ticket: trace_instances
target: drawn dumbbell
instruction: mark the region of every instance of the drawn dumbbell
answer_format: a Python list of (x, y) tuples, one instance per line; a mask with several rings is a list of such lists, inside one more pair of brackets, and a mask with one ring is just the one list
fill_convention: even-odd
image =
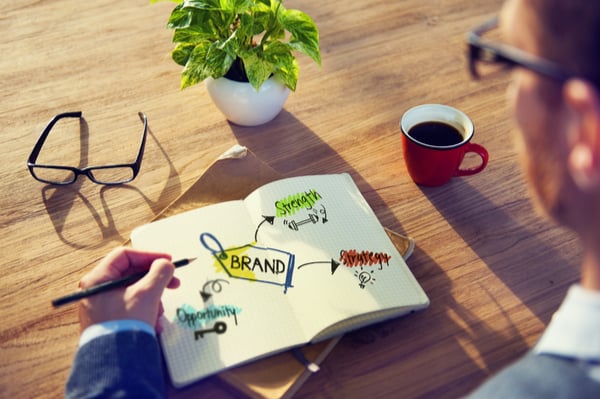
[(313, 214), (309, 214), (307, 219), (302, 220), (297, 222), (293, 220), (289, 222), (288, 227), (293, 230), (298, 231), (299, 226), (309, 223), (313, 223), (314, 224), (318, 222), (319, 221), (319, 217), (318, 216)]

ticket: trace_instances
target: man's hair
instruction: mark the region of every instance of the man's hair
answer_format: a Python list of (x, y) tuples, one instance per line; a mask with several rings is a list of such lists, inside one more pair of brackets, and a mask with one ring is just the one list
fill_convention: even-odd
[(530, 7), (539, 20), (539, 31), (535, 33), (543, 56), (558, 63), (566, 69), (591, 82), (600, 90), (600, 0), (524, 0)]

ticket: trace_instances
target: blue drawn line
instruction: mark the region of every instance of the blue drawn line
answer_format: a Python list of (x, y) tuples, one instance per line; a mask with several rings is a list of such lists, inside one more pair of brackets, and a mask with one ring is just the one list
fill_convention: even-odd
[[(215, 258), (228, 275), (229, 277), (271, 284), (285, 287), (284, 288), (284, 293), (286, 293), (288, 288), (293, 287), (292, 281), (295, 264), (295, 255), (289, 252), (275, 248), (254, 246), (253, 244), (247, 244), (242, 246), (230, 248), (225, 250), (217, 238), (211, 233), (205, 232), (200, 235), (200, 241), (205, 248), (210, 251)], [(284, 284), (276, 281), (253, 278), (249, 278), (232, 274), (224, 264), (223, 261), (228, 258), (228, 251), (233, 252), (242, 250), (246, 248), (251, 248), (267, 252), (277, 252), (285, 255), (288, 259)], [(213, 246), (209, 241), (212, 241)]]

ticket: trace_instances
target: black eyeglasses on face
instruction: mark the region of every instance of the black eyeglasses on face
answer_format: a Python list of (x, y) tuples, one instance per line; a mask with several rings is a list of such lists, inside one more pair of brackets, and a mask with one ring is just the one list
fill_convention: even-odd
[(474, 78), (479, 78), (495, 74), (501, 70), (517, 66), (530, 70), (549, 78), (562, 82), (574, 77), (574, 74), (568, 72), (556, 63), (541, 58), (514, 47), (483, 38), (482, 36), (498, 27), (498, 17), (494, 17), (474, 29), (468, 34), (469, 56), (469, 67), (471, 74)]
[(147, 116), (143, 113), (139, 111), (138, 115), (143, 123), (143, 132), (140, 147), (136, 158), (133, 163), (121, 164), (115, 164), (99, 166), (92, 166), (81, 169), (75, 167), (43, 164), (37, 164), (36, 162), (45, 141), (54, 125), (61, 119), (66, 118), (82, 118), (82, 112), (69, 112), (57, 115), (49, 122), (42, 132), (35, 145), (28, 159), (27, 165), (32, 176), (38, 181), (51, 184), (62, 185), (66, 185), (74, 183), (79, 175), (86, 175), (93, 183), (108, 185), (116, 185), (126, 183), (135, 179), (140, 169), (146, 141), (147, 131)]

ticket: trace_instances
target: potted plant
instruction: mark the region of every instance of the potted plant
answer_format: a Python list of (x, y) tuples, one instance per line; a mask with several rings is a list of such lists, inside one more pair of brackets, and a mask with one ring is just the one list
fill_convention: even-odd
[(169, 16), (167, 27), (174, 30), (173, 41), (176, 45), (172, 52), (172, 59), (183, 68), (181, 79), (181, 89), (187, 88), (204, 81), (213, 101), (231, 122), (242, 125), (258, 125), (272, 120), (281, 110), (290, 92), (295, 90), (299, 74), (299, 66), (294, 53), (299, 52), (306, 54), (320, 65), (319, 35), (315, 22), (302, 11), (285, 8), (281, 0), (180, 0)]

